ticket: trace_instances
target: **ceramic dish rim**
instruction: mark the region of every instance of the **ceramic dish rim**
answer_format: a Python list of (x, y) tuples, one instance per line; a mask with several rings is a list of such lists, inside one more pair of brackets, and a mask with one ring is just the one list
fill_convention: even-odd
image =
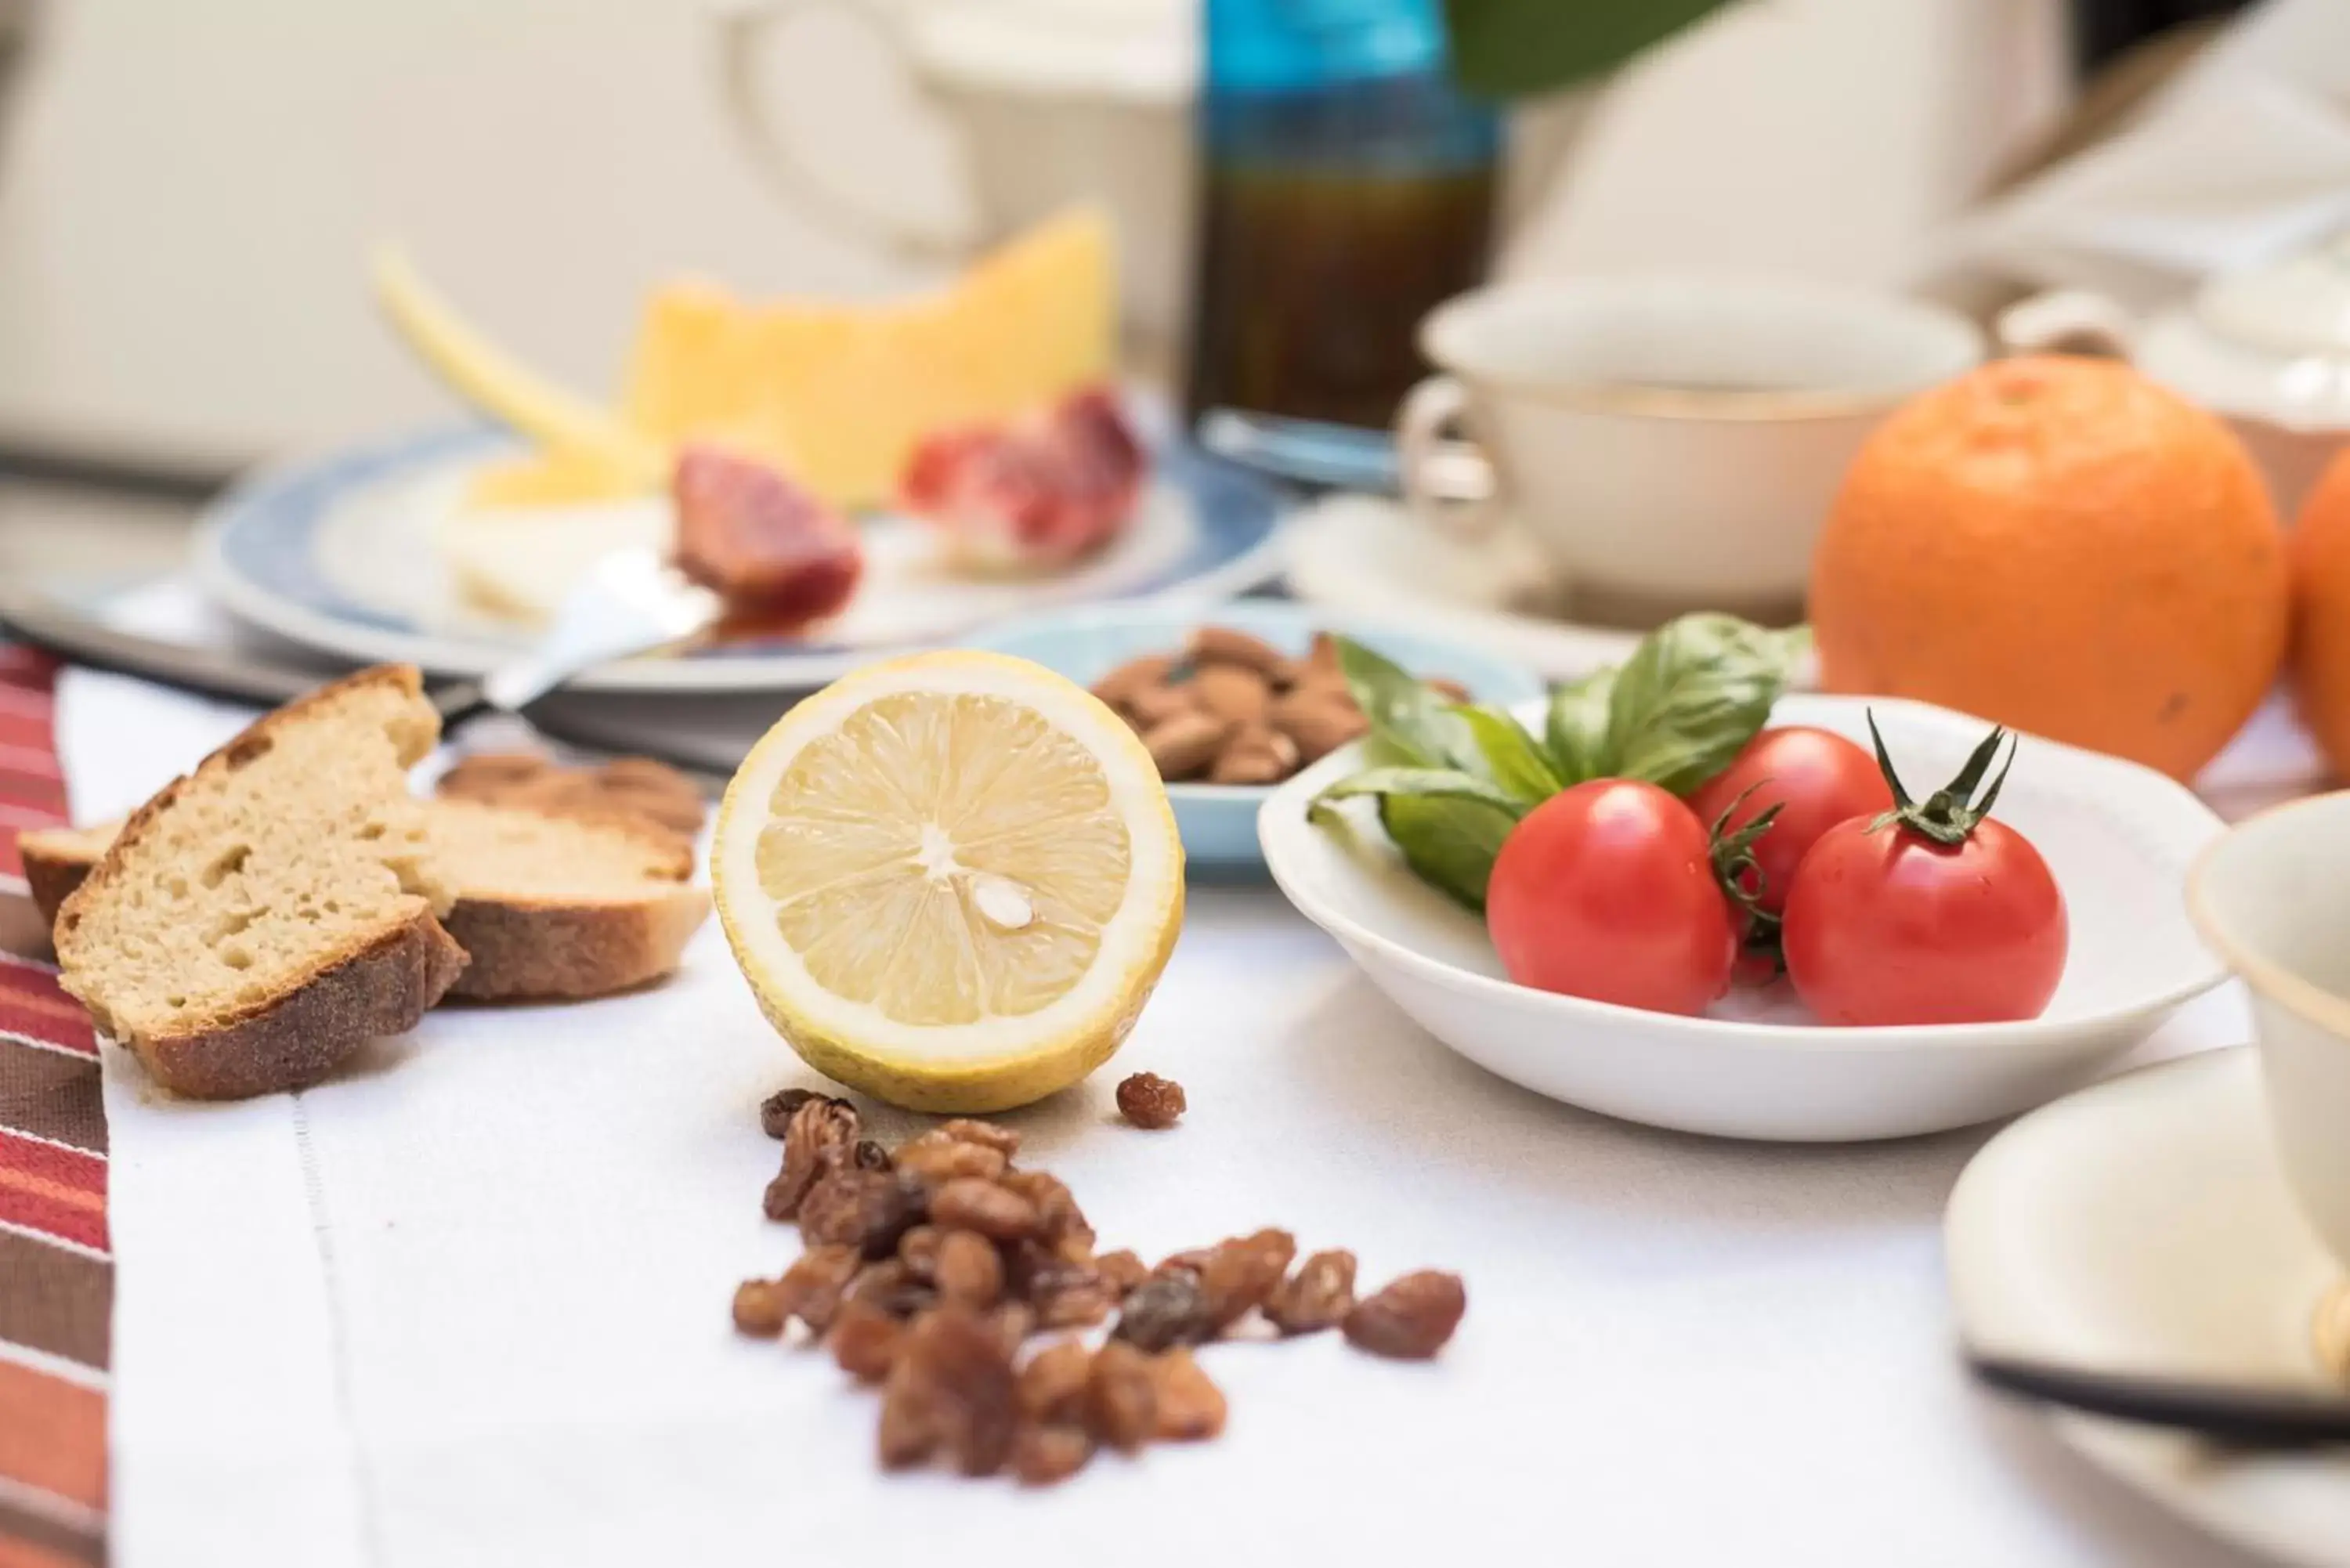
[[(1355, 745), (1323, 759), (1276, 788), (1259, 814), (1259, 842), (1267, 867), (1283, 893), (1298, 911), (1344, 944), (1371, 949), (1386, 961), (1429, 982), (1503, 1004), (1546, 1010), (1560, 1022), (1660, 1029), (1694, 1043), (1795, 1049), (1825, 1054), (1872, 1054), (1924, 1045), (2024, 1051), (2119, 1018), (2168, 1012), (2227, 981), (2228, 966), (2207, 951), (2205, 971), (2162, 992), (2085, 1016), (2010, 1022), (1855, 1027), (1693, 1017), (1547, 992), (1461, 968), (1380, 934), (1315, 896), (1301, 896), (1276, 845), (1287, 829), (1309, 827), (1304, 808), (1331, 775), (1354, 763)], [(2178, 803), (2190, 805), (2221, 831), (2225, 825), (2206, 803), (2177, 781), (2137, 763), (2035, 737), (2033, 743), (2103, 771), (2123, 770), (2165, 787)], [(1854, 699), (1821, 693), (1790, 693), (1806, 700), (1866, 701), (1871, 706), (1973, 722), (1956, 711), (1913, 700), (1884, 698)]]
[(2334, 790), (2270, 806), (2229, 826), (2229, 829), (2199, 851), (2187, 873), (2186, 898), (2189, 916), (2204, 943), (2214, 950), (2226, 968), (2260, 996), (2283, 1006), (2299, 1017), (2343, 1041), (2350, 1041), (2350, 999), (2331, 992), (2256, 950), (2217, 914), (2208, 884), (2217, 860), (2240, 833), (2289, 815), (2328, 805), (2340, 810), (2350, 806), (2350, 791)]
[[(224, 541), (243, 510), (320, 469), (496, 436), (497, 427), (477, 421), (442, 422), (290, 454), (253, 466), (205, 506), (190, 545), (191, 575), (199, 592), (235, 619), (330, 659), (413, 664), (438, 678), (477, 679), (528, 649), (528, 642), (506, 643), (463, 634), (380, 628), (341, 619), (250, 582), (229, 563)], [(739, 658), (696, 659), (640, 656), (592, 668), (565, 684), (565, 691), (582, 694), (714, 695), (808, 691), (878, 659), (957, 642), (999, 623), (984, 622), (958, 633), (901, 644), (795, 651), (786, 648)], [(1188, 578), (1117, 603), (1221, 602), (1280, 576), (1285, 559), (1285, 539), (1295, 504), (1258, 475), (1247, 474), (1249, 483), (1263, 491), (1272, 516), (1261, 537), (1232, 556)], [(1245, 474), (1248, 471), (1195, 448), (1197, 461)], [(1035, 613), (1101, 602), (1079, 600)]]
[[(2128, 1422), (2039, 1405), (2028, 1411), (2074, 1457), (2125, 1487), (2143, 1501), (2202, 1532), (2224, 1546), (2259, 1552), (2293, 1563), (2308, 1560), (2296, 1542), (2277, 1542), (2246, 1531), (2241, 1512), (2215, 1506), (2208, 1489), (2166, 1485), (2155, 1469), (2116, 1455), (2105, 1438), (2135, 1430)], [(2220, 1071), (2223, 1059), (2245, 1061), (2247, 1072), (2259, 1073), (2257, 1042), (2239, 1039), (2230, 1044), (2204, 1047), (2103, 1076), (2019, 1113), (1996, 1129), (1963, 1164), (1944, 1202), (1940, 1220), (1940, 1255), (1952, 1318), (1960, 1331), (1954, 1281), (1960, 1272), (1952, 1262), (1957, 1234), (1952, 1220), (1962, 1201), (1978, 1210), (1985, 1200), (1970, 1196), (1969, 1175), (2004, 1147), (2027, 1137), (2023, 1124), (2081, 1096), (2136, 1078), (2196, 1069)]]

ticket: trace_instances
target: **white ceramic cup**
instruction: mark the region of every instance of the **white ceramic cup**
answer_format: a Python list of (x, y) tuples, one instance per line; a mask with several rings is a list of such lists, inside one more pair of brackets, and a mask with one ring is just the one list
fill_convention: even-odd
[[(1107, 210), (1119, 244), (1123, 312), (1129, 327), (1152, 349), (1173, 344), (1181, 332), (1191, 257), (1191, 131), (1190, 114), (1198, 69), (1197, 22), (1192, 0), (735, 0), (716, 9), (726, 109), (757, 162), (795, 199), (842, 230), (913, 255), (962, 261), (991, 243), (1080, 201)], [(764, 84), (769, 57), (785, 55), (788, 24), (815, 11), (846, 12), (870, 26), (896, 55), (924, 101), (954, 132), (975, 220), (956, 224), (907, 210), (854, 178), (854, 145), (819, 146), (820, 136), (790, 134)]]
[(1862, 293), (1753, 279), (1670, 277), (1510, 282), (1448, 301), (1423, 324), (1422, 349), (1441, 372), (1417, 386), (1401, 407), (1395, 433), (1407, 499), (1427, 521), (1472, 540), (1506, 518), (1536, 540), (1576, 593), (1620, 601), (1627, 611), (1659, 616), (1698, 607), (1781, 613), (1801, 602), (1818, 532), (1850, 460), (1877, 422), (1898, 402), (1980, 362), (1984, 344), (1971, 323), (1939, 307)]
[(2336, 1262), (2350, 1272), (2350, 791), (2291, 803), (2244, 821), (2204, 852), (2189, 877), (2189, 909), (2204, 940), (2245, 983), (2249, 992), (2276, 1150), (2302, 1211)]

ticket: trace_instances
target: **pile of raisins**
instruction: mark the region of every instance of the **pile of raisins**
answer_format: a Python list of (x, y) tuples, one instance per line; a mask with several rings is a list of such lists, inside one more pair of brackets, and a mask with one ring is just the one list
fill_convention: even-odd
[[(1149, 1442), (1213, 1438), (1226, 1421), (1225, 1397), (1193, 1357), (1192, 1348), (1224, 1337), (1254, 1314), (1284, 1337), (1337, 1328), (1355, 1345), (1388, 1357), (1430, 1358), (1451, 1338), (1466, 1308), (1460, 1278), (1433, 1271), (1407, 1274), (1369, 1297), (1355, 1296), (1356, 1259), (1344, 1250), (1315, 1252), (1292, 1270), (1296, 1247), (1289, 1232), (1269, 1228), (1145, 1266), (1131, 1251), (1096, 1252), (1096, 1234), (1065, 1183), (1045, 1172), (1015, 1168), (1018, 1133), (983, 1121), (952, 1118), (889, 1150), (865, 1137), (850, 1103), (793, 1088), (762, 1105), (763, 1126), (784, 1142), (782, 1167), (764, 1196), (768, 1217), (798, 1223), (805, 1249), (779, 1278), (744, 1281), (733, 1296), (733, 1322), (744, 1334), (781, 1337), (796, 1319), (855, 1379), (881, 1388), (879, 1458), (889, 1469), (944, 1459), (972, 1477), (1010, 1472), (1027, 1484), (1051, 1484), (1076, 1472), (1103, 1446), (1131, 1454)], [(1034, 1335), (1112, 1325), (1097, 1349), (1071, 1331), (1028, 1352)]]

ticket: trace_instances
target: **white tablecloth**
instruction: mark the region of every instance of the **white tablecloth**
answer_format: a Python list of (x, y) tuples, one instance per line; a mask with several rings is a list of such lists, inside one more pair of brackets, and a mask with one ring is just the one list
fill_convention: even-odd
[[(726, 1307), (735, 1281), (781, 1267), (796, 1240), (758, 1210), (778, 1149), (757, 1127), (757, 1101), (783, 1083), (815, 1081), (762, 1023), (713, 927), (668, 987), (590, 1006), (447, 1010), (318, 1089), (224, 1107), (167, 1101), (118, 1053), (106, 1060), (118, 1274), (113, 1417), (114, 1553), (120, 1568), (464, 1568), (467, 1564), (1161, 1565), (1374, 1563), (2193, 1564), (2238, 1560), (2085, 1467), (2030, 1418), (1975, 1393), (1955, 1361), (1938, 1237), (1943, 1200), (1982, 1131), (1875, 1147), (1803, 1148), (1715, 1142), (1607, 1121), (1523, 1092), (1456, 1058), (1400, 1018), (1271, 889), (1196, 889), (1177, 956), (1114, 1073), (1014, 1117), (1035, 1159), (1068, 1179), (1105, 1238), (1149, 1256), (1272, 1222), (1360, 1254), (1367, 1282), (1424, 1265), (1460, 1271), (1471, 1304), (1461, 1335), (1433, 1366), (1382, 1364), (1329, 1336), (1204, 1352), (1232, 1407), (1222, 1440), (1106, 1459), (1054, 1490), (879, 1472), (872, 1455), (876, 1404), (817, 1355), (736, 1337)], [(129, 806), (238, 723), (234, 711), (78, 671), (63, 687), (61, 742), (82, 813)], [(1183, 1081), (1192, 1110), (1176, 1132), (1149, 1136), (1113, 1121), (1111, 1082), (1139, 1067)], [(2244, 1037), (2233, 991), (2199, 1003), (2148, 1048), (2158, 1055)]]

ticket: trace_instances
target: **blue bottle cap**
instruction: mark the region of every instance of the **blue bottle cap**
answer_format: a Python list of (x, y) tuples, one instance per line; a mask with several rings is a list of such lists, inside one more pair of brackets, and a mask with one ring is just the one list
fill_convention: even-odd
[(1449, 60), (1447, 36), (1437, 0), (1207, 0), (1207, 71), (1209, 90), (1292, 91), (1358, 81), (1441, 71)]

